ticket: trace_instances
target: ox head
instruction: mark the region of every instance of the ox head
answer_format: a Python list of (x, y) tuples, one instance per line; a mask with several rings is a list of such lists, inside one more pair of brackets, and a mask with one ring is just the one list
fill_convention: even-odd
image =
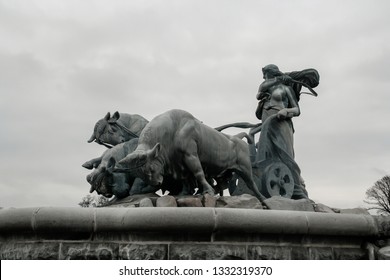
[(87, 181), (91, 184), (90, 193), (96, 191), (100, 195), (102, 195), (107, 198), (110, 198), (115, 195), (117, 198), (121, 198), (125, 197), (129, 195), (130, 186), (128, 184), (127, 179), (125, 174), (118, 173), (114, 173), (113, 171), (115, 164), (115, 159), (111, 158), (107, 166), (99, 167), (94, 170), (91, 174), (87, 175)]
[(132, 153), (128, 155), (117, 163), (124, 168), (116, 168), (116, 172), (130, 172), (133, 176), (141, 178), (143, 181), (152, 186), (159, 186), (163, 183), (164, 166), (163, 162), (159, 156), (161, 151), (161, 146), (158, 142), (152, 149), (146, 150), (137, 150)]
[(120, 116), (119, 112), (115, 112), (112, 116), (108, 112), (103, 119), (99, 120), (95, 125), (94, 130), (92, 135), (88, 141), (90, 143), (94, 141), (100, 144), (108, 146), (114, 146), (124, 142), (130, 140), (128, 133), (127, 133), (117, 125), (118, 119), (119, 121)]

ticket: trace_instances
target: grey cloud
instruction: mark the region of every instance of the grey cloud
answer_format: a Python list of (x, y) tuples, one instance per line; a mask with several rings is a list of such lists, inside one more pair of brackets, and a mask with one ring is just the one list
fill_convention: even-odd
[(216, 126), (235, 121), (255, 122), (256, 93), (261, 80), (261, 67), (269, 63), (275, 63), (284, 71), (292, 71), (312, 67), (320, 70), (319, 98), (304, 96), (300, 102), (302, 115), (294, 120), (296, 156), (313, 198), (331, 204), (357, 205), (363, 200), (365, 189), (381, 176), (376, 170), (387, 170), (389, 141), (388, 79), (389, 23), (387, 13), (390, 4), (386, 1), (378, 1), (373, 5), (365, 1), (283, 1), (277, 2), (251, 1), (209, 1), (206, 6), (202, 1), (64, 1), (13, 1), (0, 2), (0, 35), (3, 39), (0, 49), (0, 123), (2, 130), (0, 141), (0, 175), (2, 179), (0, 187), (5, 196), (0, 197), (0, 205), (14, 206), (41, 205), (65, 205), (74, 206), (89, 189), (85, 177), (88, 173), (80, 164), (104, 152), (101, 146), (86, 143), (96, 121), (110, 111), (138, 113), (149, 119), (171, 108), (181, 108), (189, 111), (210, 126)]

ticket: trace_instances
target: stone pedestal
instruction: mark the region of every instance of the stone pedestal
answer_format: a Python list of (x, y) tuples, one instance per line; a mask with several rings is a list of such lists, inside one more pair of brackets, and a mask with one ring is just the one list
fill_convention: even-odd
[(143, 207), (121, 208), (71, 208), (44, 207), (40, 208), (0, 209), (0, 259), (136, 259), (245, 259), (252, 260), (275, 259), (365, 259), (372, 258), (389, 259), (389, 247), (377, 248), (378, 244), (385, 244), (390, 238), (390, 218), (366, 215), (274, 210), (196, 207)]

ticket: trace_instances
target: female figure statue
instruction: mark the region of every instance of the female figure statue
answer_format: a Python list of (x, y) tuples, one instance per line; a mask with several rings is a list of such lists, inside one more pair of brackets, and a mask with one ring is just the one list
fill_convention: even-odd
[[(310, 87), (318, 85), (319, 77), (318, 72), (313, 69), (309, 69), (302, 71), (283, 74), (276, 65), (271, 64), (266, 66), (262, 69), (264, 81), (260, 85), (258, 93), (256, 97), (259, 101), (259, 105), (256, 111), (256, 115), (262, 122), (259, 144), (257, 148), (256, 162), (261, 164), (261, 162), (274, 160), (285, 164), (291, 171), (294, 182), (294, 189), (291, 199), (309, 198), (302, 178), (300, 169), (294, 159), (293, 136), (294, 130), (292, 118), (300, 115), (300, 109), (298, 104), (300, 91), (302, 84), (309, 88), (309, 90), (315, 93)], [(303, 83), (310, 82), (311, 86)]]

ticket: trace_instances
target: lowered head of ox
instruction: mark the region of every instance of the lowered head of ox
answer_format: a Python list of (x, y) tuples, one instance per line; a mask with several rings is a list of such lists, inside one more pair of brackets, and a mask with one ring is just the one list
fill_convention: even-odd
[(163, 183), (164, 167), (164, 163), (159, 155), (161, 151), (161, 146), (158, 142), (152, 149), (146, 150), (136, 150), (128, 155), (124, 158), (118, 162), (117, 168), (115, 168), (115, 172), (129, 172), (134, 176), (140, 178), (148, 184), (152, 186), (159, 186)]

